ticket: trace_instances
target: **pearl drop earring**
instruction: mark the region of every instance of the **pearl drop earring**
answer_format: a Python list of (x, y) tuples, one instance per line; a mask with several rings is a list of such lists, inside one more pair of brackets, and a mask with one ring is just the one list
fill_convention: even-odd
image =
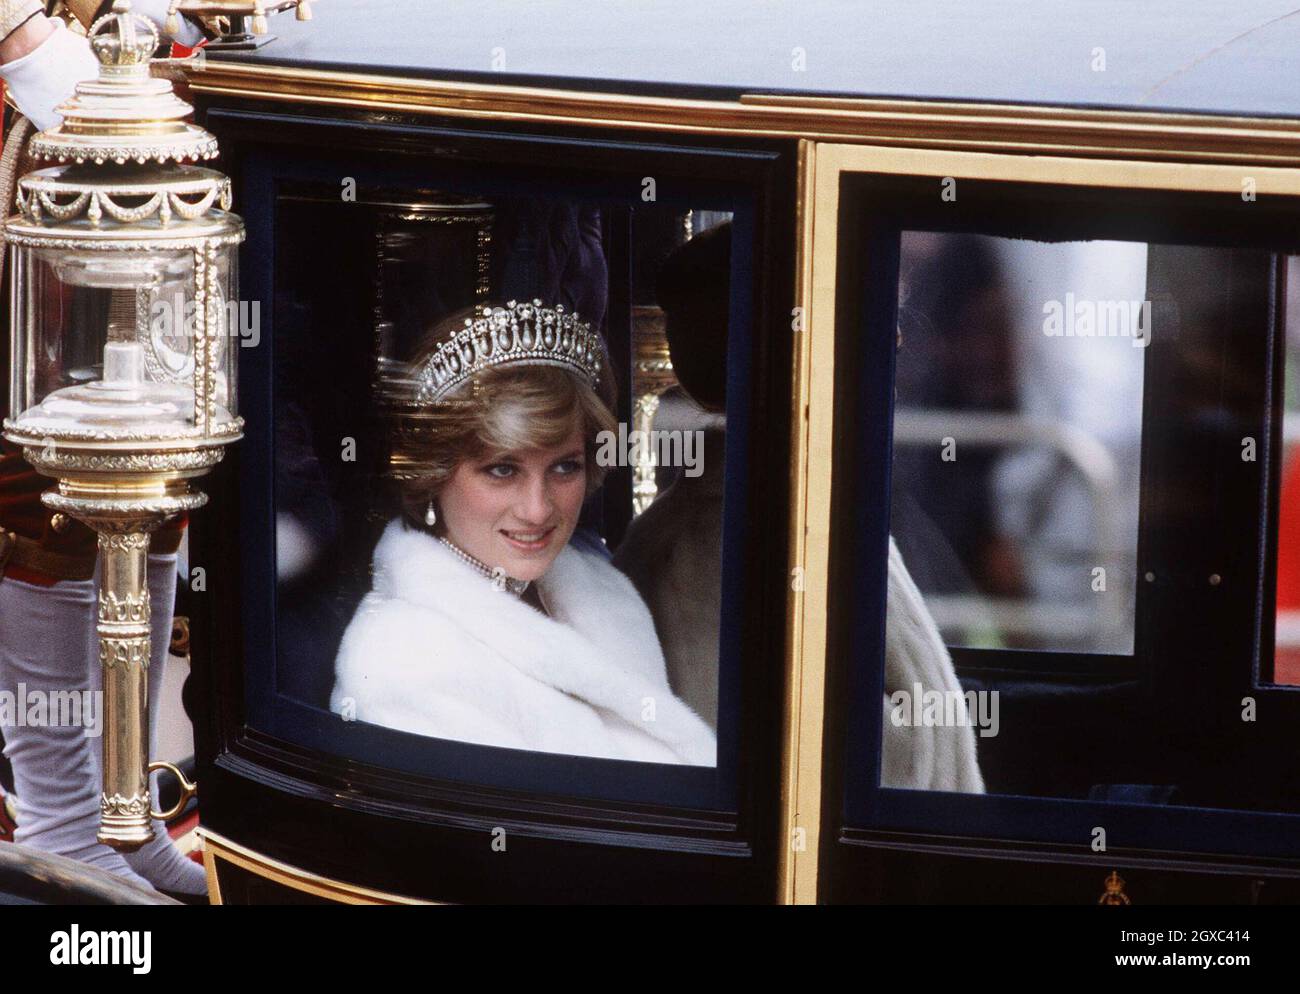
[(437, 517), (433, 501), (431, 500), (427, 507), (424, 519), (427, 526), (432, 527), (437, 523)]

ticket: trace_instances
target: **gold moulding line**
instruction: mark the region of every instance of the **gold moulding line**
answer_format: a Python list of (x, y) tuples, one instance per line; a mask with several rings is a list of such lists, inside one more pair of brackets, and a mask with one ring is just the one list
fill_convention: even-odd
[(810, 323), (818, 302), (814, 290), (814, 269), (817, 143), (800, 141), (797, 159), (795, 298), (804, 313), (803, 331), (795, 336), (791, 415), (794, 437), (789, 480), (794, 503), (789, 524), (791, 578), (796, 569), (804, 571), (804, 583), (788, 585), (786, 651), (788, 685), (783, 707), (784, 732), (781, 799), (784, 835), (778, 870), (778, 900), (783, 903), (811, 904), (816, 902), (819, 869), (821, 748), (825, 653), (825, 602), (816, 593), (823, 588), (829, 521), (826, 482), (829, 478), (829, 450), (813, 442), (826, 429), (827, 391), (817, 389), (832, 378), (832, 352), (826, 337), (830, 326)]
[(744, 95), (737, 101), (692, 100), (438, 81), (333, 71), (225, 65), (210, 59), (202, 72), (190, 75), (192, 90), (206, 94), (459, 117), (763, 137), (1010, 152), (1250, 163), (1300, 164), (1300, 120), (1140, 111), (1102, 111), (1057, 107), (785, 97), (765, 94)]
[(154, 479), (142, 482), (127, 478), (120, 481), (107, 481), (103, 483), (78, 479), (73, 482), (59, 480), (59, 493), (69, 497), (84, 496), (98, 498), (123, 498), (136, 499), (161, 498), (188, 495), (188, 479), (176, 473), (151, 471)]

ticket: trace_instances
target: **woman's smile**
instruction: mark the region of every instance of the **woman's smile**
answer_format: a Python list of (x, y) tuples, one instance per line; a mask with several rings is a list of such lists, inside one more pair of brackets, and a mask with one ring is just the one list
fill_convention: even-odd
[(541, 530), (521, 531), (510, 531), (502, 529), (501, 534), (516, 548), (525, 552), (535, 552), (546, 548), (555, 532), (556, 527), (552, 526)]

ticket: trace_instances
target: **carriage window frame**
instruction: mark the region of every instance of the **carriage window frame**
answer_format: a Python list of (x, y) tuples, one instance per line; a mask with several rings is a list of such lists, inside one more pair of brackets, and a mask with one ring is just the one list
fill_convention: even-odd
[[(805, 645), (824, 650), (824, 669), (804, 674), (803, 687), (825, 703), (823, 722), (795, 735), (801, 766), (816, 757), (820, 784), (802, 778), (797, 787), (803, 809), (815, 804), (818, 848), (794, 888), (806, 895), (821, 892), (854, 847), (926, 844), (961, 852), (988, 846), (989, 841), (1088, 856), (1091, 827), (1107, 825), (1112, 859), (1121, 853), (1241, 855), (1266, 859), (1292, 857), (1300, 815), (1219, 808), (1176, 807), (1014, 795), (971, 795), (886, 788), (879, 786), (881, 711), (859, 702), (879, 698), (883, 679), (884, 560), (887, 540), (893, 422), (893, 309), (897, 294), (897, 277), (861, 233), (872, 222), (860, 190), (909, 182), (927, 190), (937, 206), (944, 180), (955, 181), (958, 199), (973, 200), (981, 184), (1034, 197), (1062, 188), (1112, 206), (1130, 192), (1180, 209), (1241, 196), (1245, 175), (1259, 185), (1257, 231), (1300, 214), (1300, 172), (1278, 168), (1080, 159), (819, 144), (810, 149), (804, 204), (812, 219), (801, 277), (814, 335), (809, 363), (826, 396), (809, 413), (810, 431), (823, 434), (829, 453), (810, 443), (817, 471), (831, 477), (827, 493), (816, 494), (810, 526), (827, 545), (812, 550), (828, 592), (824, 630), (805, 634)], [(1251, 593), (1256, 633), (1272, 627), (1262, 622), (1275, 561), (1277, 473), (1264, 479), (1256, 526), (1265, 567)], [(1111, 238), (1177, 245), (1199, 241), (1149, 233), (1138, 239), (1103, 224), (1056, 231), (1055, 239)], [(1037, 670), (1051, 651), (960, 649), (952, 653), (958, 667), (1028, 652)], [(1261, 680), (1256, 655), (1249, 677), (1254, 692), (1296, 711), (1300, 698), (1293, 689)], [(872, 465), (870, 492), (841, 496), (853, 461)], [(949, 227), (920, 222), (901, 204), (893, 231), (896, 254), (898, 231)], [(1055, 654), (1063, 669), (1077, 671), (1078, 664), (1114, 666), (1116, 659)], [(1300, 239), (1293, 234), (1265, 245), (1280, 256), (1295, 252)], [(1004, 222), (977, 230), (993, 235), (1014, 233), (1028, 226)], [(1143, 461), (1148, 458), (1151, 398), (1144, 402)], [(1269, 421), (1270, 443), (1276, 451), (1278, 424)], [(1135, 632), (1135, 660), (1142, 654), (1142, 634)], [(1140, 523), (1139, 556), (1149, 537)], [(1281, 386), (1272, 371), (1266, 389)]]
[[(766, 679), (745, 661), (745, 647), (763, 639), (747, 620), (766, 594), (745, 562), (773, 537), (752, 528), (750, 511), (766, 502), (750, 492), (751, 462), (758, 447), (750, 429), (757, 397), (767, 390), (755, 376), (771, 377), (771, 357), (758, 329), (760, 251), (774, 236), (770, 197), (781, 176), (782, 152), (770, 147), (723, 147), (703, 141), (678, 145), (637, 140), (567, 139), (529, 133), (423, 127), (425, 133), (508, 147), (581, 146), (600, 151), (611, 161), (596, 161), (577, 178), (530, 178), (528, 160), (505, 151), (493, 162), (495, 181), (473, 172), (475, 159), (452, 156), (443, 189), (468, 193), (529, 191), (539, 196), (572, 196), (633, 206), (643, 201), (643, 173), (650, 169), (660, 177), (656, 206), (724, 210), (733, 214), (730, 331), (728, 345), (728, 411), (717, 767), (690, 767), (517, 750), (417, 736), (375, 726), (365, 754), (340, 749), (327, 730), (337, 717), (280, 696), (274, 685), (274, 584), (273, 525), (266, 509), (274, 506), (271, 470), (274, 318), (263, 317), (262, 348), (242, 357), (249, 401), (245, 437), (234, 460), (239, 478), (215, 499), (237, 503), (242, 594), (229, 603), (239, 604), (241, 674), (225, 682), (231, 698), (213, 746), (223, 767), (228, 753), (303, 755), (326, 752), (325, 764), (348, 769), (360, 803), (391, 774), (426, 785), (428, 799), (459, 794), (491, 807), (510, 794), (537, 799), (536, 813), (546, 820), (546, 806), (570, 801), (596, 812), (613, 805), (654, 806), (628, 822), (657, 830), (735, 834), (751, 803), (753, 759), (741, 754), (742, 731), (756, 719), (741, 706)], [(441, 165), (437, 150), (385, 161), (379, 153), (323, 154), (311, 160), (257, 136), (238, 146), (239, 161), (233, 165), (250, 231), (246, 252), (269, 262), (246, 267), (244, 296), (273, 301), (275, 286), (269, 263), (275, 250), (277, 186), (282, 180), (337, 184), (343, 174), (366, 186), (430, 188), (430, 168)], [(237, 110), (210, 114), (238, 127), (245, 116)], [(200, 522), (201, 548), (212, 549), (212, 532)], [(665, 823), (652, 810), (678, 812), (677, 825)]]
[[(251, 549), (274, 547), (275, 521), (259, 517), (253, 501), (244, 502), (244, 527), (254, 540), (245, 545), (246, 610), (254, 615), (246, 626), (246, 710), (248, 725), (337, 757), (437, 780), (598, 800), (647, 803), (703, 810), (731, 809), (736, 806), (738, 757), (737, 702), (723, 697), (722, 685), (734, 685), (739, 658), (734, 620), (742, 537), (736, 535), (736, 522), (744, 522), (746, 418), (737, 413), (730, 421), (727, 451), (722, 616), (718, 763), (716, 767), (677, 766), (513, 749), (430, 737), (316, 713), (317, 708), (279, 692), (276, 676), (279, 662), (274, 606), (263, 620), (258, 605), (275, 603), (275, 591), (266, 587), (267, 575)], [(253, 214), (264, 201), (253, 201), (263, 190), (270, 190), (271, 226), (277, 230), (281, 189), (295, 180), (322, 181), (341, 174), (355, 178), (359, 189), (381, 186), (417, 190), (431, 185), (457, 195), (520, 195), (521, 191), (561, 199), (566, 192), (605, 206), (617, 198), (634, 207), (637, 193), (613, 188), (634, 186), (631, 176), (610, 179), (610, 189), (587, 193), (582, 186), (531, 185), (521, 170), (519, 187), (504, 177), (465, 176), (463, 167), (438, 176), (411, 167), (378, 169), (349, 159), (304, 164), (290, 156), (263, 156), (245, 173), (246, 208)], [(655, 204), (732, 211), (735, 250), (732, 257), (731, 325), (740, 332), (729, 339), (729, 414), (745, 410), (749, 396), (740, 358), (751, 343), (746, 292), (752, 287), (753, 205), (738, 199), (722, 199), (716, 190), (661, 197)], [(274, 437), (274, 403), (263, 416), (250, 417), (243, 444), (257, 451)], [(260, 471), (268, 468), (249, 458), (243, 463), (250, 492), (260, 492), (268, 482)], [(271, 324), (269, 355), (274, 353), (275, 331)], [(272, 673), (264, 675), (262, 663), (269, 660)]]

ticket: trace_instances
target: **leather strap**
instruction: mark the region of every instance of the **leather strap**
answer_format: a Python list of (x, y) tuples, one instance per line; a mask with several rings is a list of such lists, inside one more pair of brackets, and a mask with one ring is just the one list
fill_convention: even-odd
[[(96, 554), (93, 550), (81, 555), (56, 552), (44, 548), (40, 543), (0, 528), (0, 581), (7, 567), (13, 565), (60, 580), (90, 580), (94, 574)], [(150, 553), (166, 555), (177, 552), (184, 529), (174, 528), (151, 535)]]
[(62, 6), (77, 19), (87, 32), (92, 24), (99, 16), (109, 12), (111, 6), (111, 0), (63, 0)]
[(37, 542), (14, 533), (0, 530), (0, 579), (10, 564), (62, 580), (86, 580), (93, 577), (95, 565), (95, 555), (76, 555), (54, 552), (44, 548)]
[(184, 530), (184, 527), (170, 527), (165, 530), (157, 531), (152, 534), (149, 550), (150, 554), (171, 554), (178, 551)]

